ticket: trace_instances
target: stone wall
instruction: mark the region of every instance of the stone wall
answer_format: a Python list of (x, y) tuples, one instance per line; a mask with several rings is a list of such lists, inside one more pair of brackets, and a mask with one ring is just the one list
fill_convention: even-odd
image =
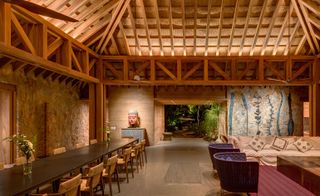
[[(10, 64), (7, 67), (0, 69), (0, 82), (14, 84), (17, 88), (17, 131), (25, 134), (36, 142), (36, 156), (44, 156), (51, 153), (54, 148), (65, 146), (68, 150), (74, 147), (76, 143), (83, 143), (88, 144), (89, 138), (89, 104), (85, 101), (80, 100), (78, 90), (69, 85), (48, 79), (44, 80), (41, 76), (37, 77), (32, 73), (25, 75), (23, 71), (19, 72), (13, 72)], [(47, 145), (45, 148), (45, 136)]]
[(154, 104), (153, 87), (108, 87), (108, 121), (112, 124), (117, 126), (117, 131), (112, 133), (111, 136), (113, 138), (121, 138), (121, 128), (128, 128), (128, 112), (132, 110), (137, 110), (140, 118), (140, 128), (146, 128), (148, 140), (151, 146), (154, 144)]
[(243, 87), (245, 88), (237, 87), (228, 87), (228, 134), (231, 135), (303, 135), (302, 129), (303, 111), (303, 103), (300, 99), (299, 95), (294, 87)]

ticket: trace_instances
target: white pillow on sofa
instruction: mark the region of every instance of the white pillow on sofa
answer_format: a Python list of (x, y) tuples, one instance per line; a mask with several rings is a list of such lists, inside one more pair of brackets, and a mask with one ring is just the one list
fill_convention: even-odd
[(296, 146), (299, 151), (304, 152), (305, 152), (311, 149), (312, 147), (312, 145), (310, 143), (306, 141), (301, 138), (299, 139), (295, 142), (292, 144)]
[(276, 150), (281, 151), (279, 150), (284, 150), (286, 147), (288, 143), (288, 141), (282, 138), (276, 137), (274, 137), (271, 147)]

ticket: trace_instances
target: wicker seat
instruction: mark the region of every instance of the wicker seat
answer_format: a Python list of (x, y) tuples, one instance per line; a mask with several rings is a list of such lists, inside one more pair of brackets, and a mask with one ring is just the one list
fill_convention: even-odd
[(80, 174), (60, 184), (59, 187), (58, 193), (53, 193), (35, 194), (31, 194), (31, 196), (39, 196), (43, 195), (52, 196), (76, 196), (80, 195), (80, 189), (81, 177), (82, 175)]
[(59, 147), (61, 148), (57, 148), (53, 150), (53, 155), (61, 154), (62, 153), (66, 152), (66, 148), (64, 147)]
[(82, 177), (80, 188), (81, 193), (89, 193), (90, 196), (94, 195), (94, 191), (99, 185), (101, 186), (102, 194), (103, 195), (104, 195), (104, 191), (102, 179), (102, 173), (104, 168), (103, 167), (103, 163), (101, 163), (93, 167), (89, 168), (88, 174)]
[(108, 181), (109, 185), (110, 195), (112, 196), (112, 176), (114, 173), (117, 181), (118, 189), (119, 193), (120, 191), (120, 185), (119, 181), (118, 172), (116, 167), (117, 165), (118, 155), (115, 155), (109, 158), (104, 160), (104, 168), (102, 176), (105, 183)]
[(233, 152), (223, 152), (214, 154), (215, 163), (218, 174), (220, 181), (221, 191), (222, 195), (224, 190), (231, 192), (244, 192), (249, 193), (253, 192), (257, 193), (258, 191), (259, 163), (255, 161), (247, 161), (245, 153)]
[(142, 169), (141, 151), (141, 147), (142, 145), (143, 144), (139, 143), (137, 144), (133, 147), (133, 148), (131, 152), (131, 157), (132, 163), (134, 160), (137, 168), (137, 172), (139, 172), (139, 164)]
[(89, 141), (89, 143), (90, 145), (95, 144), (98, 142), (97, 139), (93, 139)]
[(232, 144), (218, 143), (212, 143), (208, 145), (209, 155), (212, 162), (213, 170), (216, 170), (215, 163), (213, 155), (216, 153), (223, 152), (240, 152), (240, 150), (236, 148), (235, 147), (234, 149)]

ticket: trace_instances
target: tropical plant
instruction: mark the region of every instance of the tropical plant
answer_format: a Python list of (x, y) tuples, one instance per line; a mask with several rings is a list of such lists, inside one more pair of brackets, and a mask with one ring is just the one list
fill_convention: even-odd
[(201, 125), (202, 129), (204, 132), (206, 137), (207, 137), (210, 139), (215, 139), (218, 135), (218, 131), (217, 131), (219, 119), (219, 114), (221, 109), (221, 105), (217, 103), (212, 103), (209, 108), (205, 110), (203, 122), (202, 120)]

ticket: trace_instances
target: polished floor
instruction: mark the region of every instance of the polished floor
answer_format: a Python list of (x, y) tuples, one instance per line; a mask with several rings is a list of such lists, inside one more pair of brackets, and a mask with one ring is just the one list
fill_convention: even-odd
[[(203, 196), (220, 195), (219, 181), (214, 178), (210, 159), (208, 155), (207, 142), (200, 138), (173, 138), (172, 141), (163, 141), (158, 145), (147, 148), (147, 155), (148, 161), (139, 173), (134, 172), (134, 178), (130, 175), (129, 184), (124, 181), (120, 183), (121, 191), (119, 194), (117, 191), (116, 183), (113, 183), (113, 195), (120, 196)], [(125, 177), (124, 173), (120, 173), (121, 178)], [(109, 193), (109, 189), (106, 187), (106, 192)]]

